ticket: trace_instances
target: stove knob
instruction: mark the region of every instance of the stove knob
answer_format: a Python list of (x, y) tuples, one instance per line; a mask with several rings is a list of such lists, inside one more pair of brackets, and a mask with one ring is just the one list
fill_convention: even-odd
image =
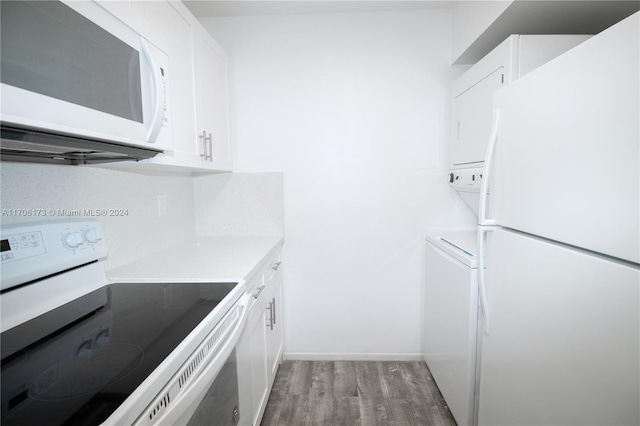
[(92, 228), (87, 230), (84, 232), (84, 238), (88, 243), (93, 244), (99, 242), (102, 238), (100, 231), (96, 228)]
[(454, 173), (449, 173), (449, 183), (453, 183), (454, 181)]
[(63, 237), (63, 241), (64, 245), (71, 249), (74, 249), (78, 247), (83, 244), (83, 238), (81, 233), (79, 232), (70, 232)]

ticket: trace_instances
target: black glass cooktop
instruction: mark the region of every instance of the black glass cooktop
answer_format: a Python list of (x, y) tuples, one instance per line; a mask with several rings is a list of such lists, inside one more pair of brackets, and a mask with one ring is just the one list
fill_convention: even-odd
[(2, 425), (94, 425), (102, 423), (145, 379), (169, 354), (222, 300), (238, 283), (215, 283), (137, 284), (111, 284), (1, 334), (0, 338), (2, 358), (1, 363)]

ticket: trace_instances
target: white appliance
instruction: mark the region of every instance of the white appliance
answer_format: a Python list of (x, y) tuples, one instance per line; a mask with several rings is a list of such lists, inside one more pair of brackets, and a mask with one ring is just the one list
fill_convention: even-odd
[[(425, 299), (425, 360), (456, 421), (461, 425), (476, 425), (477, 383), (478, 377), (476, 373), (478, 301), (476, 255), (476, 229), (470, 232), (453, 230), (439, 231), (427, 235)], [(455, 81), (453, 105), (454, 128), (451, 144), (452, 169), (449, 174), (449, 183), (477, 216), (480, 190), (484, 175), (483, 163), (491, 128), (493, 112), (492, 100), (495, 92), (590, 37), (586, 35), (512, 35)]]
[[(2, 154), (53, 160), (67, 154), (73, 159), (92, 161), (108, 158), (103, 152), (113, 152), (116, 161), (126, 153), (145, 158), (172, 147), (169, 117), (168, 87), (168, 58), (161, 35), (149, 40), (114, 16), (94, 1), (10, 1), (1, 3), (1, 92)], [(128, 151), (122, 147), (139, 148)]]
[[(640, 425), (640, 15), (640, 13), (636, 13), (496, 93), (496, 122), (488, 150), (479, 219), (478, 247), (480, 295), (483, 321), (479, 399), (479, 425)], [(491, 215), (486, 214), (487, 187), (491, 189)]]
[(208, 282), (146, 283), (111, 283), (106, 279), (103, 260), (107, 252), (100, 223), (94, 220), (63, 220), (10, 225), (1, 227), (1, 258), (2, 276), (0, 338), (2, 357), (1, 393), (3, 426), (82, 424), (130, 425), (183, 424), (238, 424), (240, 414), (235, 347), (246, 322), (250, 295), (246, 293), (244, 283)]
[(510, 84), (538, 67), (588, 39), (591, 35), (512, 35), (474, 65), (454, 82), (452, 107), (453, 125), (450, 153), (452, 166), (449, 175), (449, 182), (475, 214), (478, 214), (478, 195), (483, 174), (483, 163), (490, 134), (493, 114), (493, 95), (497, 90)]
[(476, 246), (476, 229), (458, 230), (447, 230), (432, 231), (427, 237), (426, 253), (425, 322), (425, 361), (458, 425), (474, 425), (476, 387), (476, 352), (478, 320), (477, 261), (475, 254)]

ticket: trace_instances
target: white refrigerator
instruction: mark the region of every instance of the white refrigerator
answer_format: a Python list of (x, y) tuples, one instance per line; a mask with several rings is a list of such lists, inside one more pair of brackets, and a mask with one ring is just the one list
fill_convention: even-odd
[(640, 425), (640, 76), (640, 12), (612, 27), (495, 93), (495, 123), (485, 162), (485, 179), (481, 193), (478, 235), (478, 278), (483, 320), (479, 351), (479, 396), (477, 411), (479, 425)]

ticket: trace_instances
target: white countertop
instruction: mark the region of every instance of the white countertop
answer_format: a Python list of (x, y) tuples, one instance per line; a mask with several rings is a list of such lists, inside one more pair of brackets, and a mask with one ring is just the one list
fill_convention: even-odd
[(160, 251), (128, 264), (105, 271), (110, 281), (127, 282), (154, 281), (163, 282), (208, 282), (239, 281), (250, 278), (255, 272), (259, 270), (264, 262), (279, 249), (283, 242), (283, 237), (199, 237)]

